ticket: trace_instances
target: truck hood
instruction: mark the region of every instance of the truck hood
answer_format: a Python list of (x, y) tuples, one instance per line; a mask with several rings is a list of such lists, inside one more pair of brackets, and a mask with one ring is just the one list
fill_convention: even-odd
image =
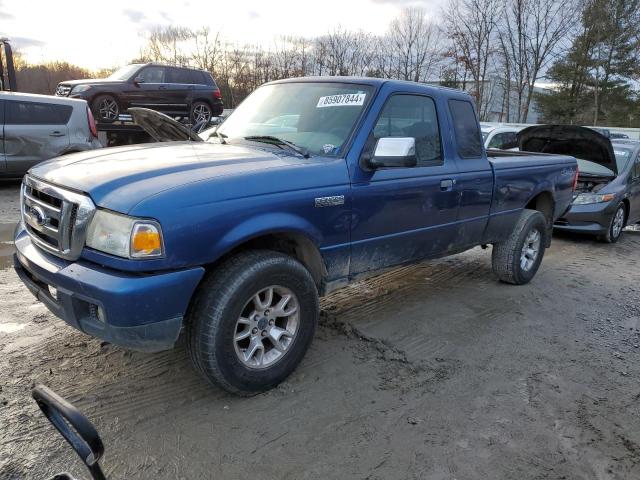
[(182, 141), (189, 140), (199, 142), (204, 141), (198, 135), (189, 128), (164, 114), (147, 108), (133, 107), (127, 110), (132, 116), (133, 121), (142, 128), (157, 142)]
[(281, 153), (277, 155), (266, 150), (244, 146), (189, 141), (181, 142), (156, 143), (123, 147), (108, 148), (66, 155), (37, 165), (28, 172), (32, 176), (57, 185), (89, 194), (98, 206), (125, 213), (146, 198), (163, 191), (191, 183), (223, 176), (243, 175), (259, 170), (278, 168), (294, 168), (305, 163), (302, 159)]
[(520, 151), (560, 154), (567, 155), (599, 164), (618, 174), (617, 164), (611, 141), (603, 135), (589, 128), (569, 125), (540, 125), (526, 128), (518, 133), (519, 147)]

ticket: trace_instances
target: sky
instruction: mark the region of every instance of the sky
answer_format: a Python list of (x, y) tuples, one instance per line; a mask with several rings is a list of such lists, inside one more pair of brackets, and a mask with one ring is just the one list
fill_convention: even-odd
[(224, 38), (232, 42), (260, 44), (268, 48), (279, 35), (316, 36), (339, 26), (349, 29), (381, 33), (385, 31), (390, 20), (404, 7), (415, 5), (437, 12), (439, 0), (234, 0), (227, 1), (207, 0), (66, 0), (62, 2), (38, 0), (0, 0), (0, 36), (9, 37), (14, 48), (24, 53), (30, 63), (54, 60), (65, 60), (89, 69), (108, 68), (124, 64), (138, 55), (144, 43), (144, 34), (154, 27), (174, 25), (195, 28), (209, 26), (213, 32), (220, 31)]

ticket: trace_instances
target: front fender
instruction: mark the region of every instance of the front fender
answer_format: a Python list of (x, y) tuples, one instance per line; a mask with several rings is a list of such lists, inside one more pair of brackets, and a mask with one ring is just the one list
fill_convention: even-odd
[(323, 236), (319, 230), (305, 218), (290, 213), (278, 212), (271, 212), (253, 216), (236, 225), (231, 229), (219, 237), (218, 241), (213, 244), (209, 253), (210, 262), (213, 262), (241, 245), (259, 237), (269, 235), (287, 233), (301, 235), (310, 240), (317, 247), (321, 244)]

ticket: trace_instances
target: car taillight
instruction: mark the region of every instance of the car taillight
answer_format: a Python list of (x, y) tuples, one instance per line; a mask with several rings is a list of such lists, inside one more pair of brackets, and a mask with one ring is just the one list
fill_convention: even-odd
[(92, 136), (96, 138), (98, 138), (98, 134), (95, 120), (93, 115), (89, 107), (87, 107), (88, 126)]
[(222, 98), (221, 93), (219, 89), (217, 89), (213, 91), (213, 97), (216, 99), (220, 99)]
[(579, 170), (576, 166), (576, 169), (573, 182), (573, 189), (574, 193), (577, 189), (577, 187), (579, 176)]

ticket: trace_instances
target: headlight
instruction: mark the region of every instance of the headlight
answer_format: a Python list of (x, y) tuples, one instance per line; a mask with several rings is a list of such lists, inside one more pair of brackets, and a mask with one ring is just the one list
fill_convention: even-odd
[(103, 210), (97, 210), (88, 229), (87, 234), (86, 246), (110, 254), (126, 258), (157, 258), (163, 256), (163, 243), (160, 225), (155, 221), (135, 218)]
[(79, 85), (74, 87), (73, 87), (70, 93), (70, 94), (74, 94), (84, 92), (90, 89), (92, 87), (88, 85)]
[(599, 194), (585, 193), (581, 193), (573, 200), (573, 204), (577, 205), (581, 205), (599, 203), (607, 202), (613, 200), (616, 196), (613, 194)]

